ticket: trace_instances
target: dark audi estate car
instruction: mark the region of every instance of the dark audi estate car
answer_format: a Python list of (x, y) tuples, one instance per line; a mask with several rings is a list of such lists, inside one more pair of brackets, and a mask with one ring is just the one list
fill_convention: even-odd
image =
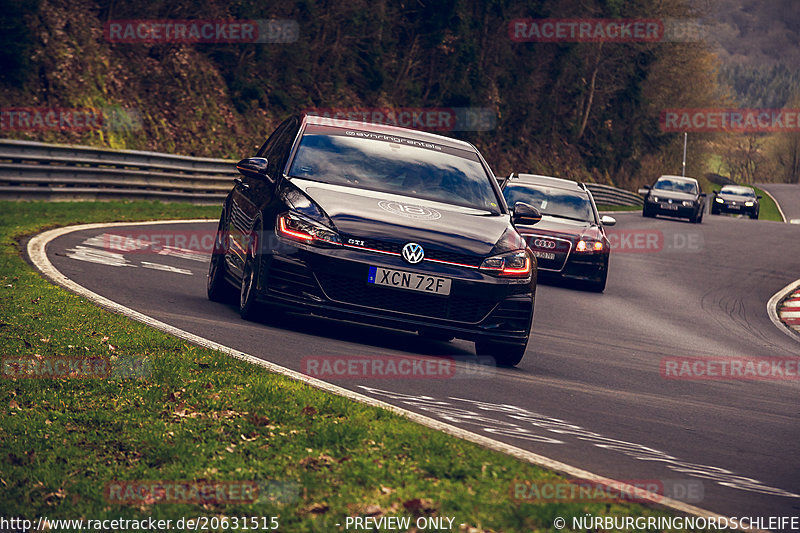
[(524, 202), (530, 204), (540, 212), (542, 220), (533, 227), (522, 225), (517, 226), (537, 259), (540, 276), (577, 280), (590, 290), (601, 292), (605, 289), (608, 272), (610, 252), (610, 243), (603, 226), (612, 226), (617, 222), (614, 218), (607, 216), (600, 217), (592, 196), (584, 184), (568, 180), (545, 176), (525, 174), (511, 174), (504, 184), (503, 193), (507, 203)]
[(666, 175), (660, 177), (652, 187), (645, 185), (643, 192), (645, 196), (643, 207), (643, 217), (654, 217), (659, 214), (673, 217), (687, 218), (693, 223), (701, 223), (705, 209), (706, 194), (702, 192), (698, 182), (693, 178)]
[(711, 205), (711, 214), (716, 215), (723, 213), (747, 214), (751, 219), (758, 219), (760, 208), (759, 200), (763, 197), (756, 194), (754, 189), (746, 186), (732, 185), (724, 185), (720, 191), (714, 191), (714, 200)]
[(541, 217), (534, 208), (520, 203), (510, 211), (487, 163), (472, 144), (436, 135), (393, 127), (299, 115), (284, 121), (254, 156), (236, 164), (242, 176), (225, 200), (208, 275), (208, 297), (220, 302), (238, 293), (241, 316), (251, 319), (274, 312), (275, 308), (410, 330), (441, 341), (458, 337), (475, 341), (477, 354), (494, 356), (499, 364), (515, 365), (523, 358), (531, 328), (536, 280), (536, 263), (514, 224), (533, 224)]

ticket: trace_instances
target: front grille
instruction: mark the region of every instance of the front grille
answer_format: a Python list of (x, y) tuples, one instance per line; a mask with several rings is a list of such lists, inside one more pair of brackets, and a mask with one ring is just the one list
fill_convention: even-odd
[(305, 294), (314, 295), (320, 297), (318, 285), (313, 277), (306, 267), (290, 262), (273, 258), (269, 271), (269, 277), (267, 284), (269, 292), (285, 294), (297, 297), (301, 297)]
[(507, 300), (502, 302), (492, 314), (490, 318), (491, 322), (501, 322), (501, 330), (510, 331), (525, 331), (530, 323), (532, 311), (532, 306), (530, 301), (520, 300)]
[[(533, 234), (526, 234), (524, 237), (526, 242), (536, 256), (538, 268), (551, 271), (562, 271), (571, 251), (572, 243), (568, 240), (545, 235)], [(554, 244), (553, 248), (547, 247), (537, 246), (537, 241), (546, 241)], [(554, 254), (552, 259), (535, 254), (540, 251), (540, 254)]]
[(408, 314), (467, 323), (479, 323), (495, 306), (497, 302), (454, 295), (446, 297), (417, 293), (410, 291), (370, 285), (366, 283), (366, 274), (362, 281), (330, 273), (316, 273), (325, 294), (332, 300), (343, 303)]
[[(429, 247), (421, 243), (425, 251), (425, 258), (477, 267), (479, 267), (484, 257), (435, 249)], [(402, 249), (406, 242), (401, 243), (374, 239), (366, 239), (343, 235), (344, 242), (348, 242), (349, 237), (363, 242), (363, 247), (367, 248), (401, 255)]]

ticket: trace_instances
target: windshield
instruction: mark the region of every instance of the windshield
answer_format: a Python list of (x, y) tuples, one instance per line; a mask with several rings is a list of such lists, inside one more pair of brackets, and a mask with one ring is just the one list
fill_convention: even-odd
[(502, 192), (509, 206), (513, 206), (517, 202), (525, 202), (535, 207), (544, 215), (595, 223), (592, 206), (588, 195), (556, 188), (551, 188), (544, 186), (530, 185), (515, 183), (509, 183)]
[(368, 189), (486, 210), (496, 214), (500, 213), (497, 196), (490, 182), (491, 178), (474, 152), (398, 137), (332, 128), (325, 129), (334, 133), (305, 133), (289, 172), (290, 176), (326, 183)]
[(656, 182), (653, 188), (659, 190), (681, 192), (691, 194), (697, 194), (697, 188), (695, 183), (683, 180), (674, 180), (661, 178)]
[(750, 197), (756, 197), (753, 189), (746, 187), (735, 187), (725, 186), (719, 191), (723, 194), (735, 195), (739, 196)]

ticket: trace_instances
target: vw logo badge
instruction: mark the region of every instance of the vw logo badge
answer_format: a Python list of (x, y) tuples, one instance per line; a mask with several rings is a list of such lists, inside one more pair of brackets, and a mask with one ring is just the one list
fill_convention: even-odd
[(408, 263), (413, 264), (418, 264), (423, 260), (424, 256), (424, 251), (421, 245), (413, 242), (406, 244), (402, 249), (402, 256)]

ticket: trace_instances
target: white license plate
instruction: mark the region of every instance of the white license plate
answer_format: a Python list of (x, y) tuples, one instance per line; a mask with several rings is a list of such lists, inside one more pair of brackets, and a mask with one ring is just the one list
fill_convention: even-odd
[(678, 205), (676, 204), (661, 204), (661, 208), (663, 209), (670, 210), (678, 210)]
[(533, 253), (535, 257), (542, 259), (551, 260), (555, 260), (555, 253), (549, 252), (544, 252), (533, 250)]
[(735, 205), (729, 205), (728, 208), (731, 209), (735, 209), (737, 210), (741, 208), (741, 206)]
[(451, 284), (450, 279), (409, 272), (395, 270), (372, 266), (369, 270), (367, 283), (373, 284), (446, 296), (450, 294)]

